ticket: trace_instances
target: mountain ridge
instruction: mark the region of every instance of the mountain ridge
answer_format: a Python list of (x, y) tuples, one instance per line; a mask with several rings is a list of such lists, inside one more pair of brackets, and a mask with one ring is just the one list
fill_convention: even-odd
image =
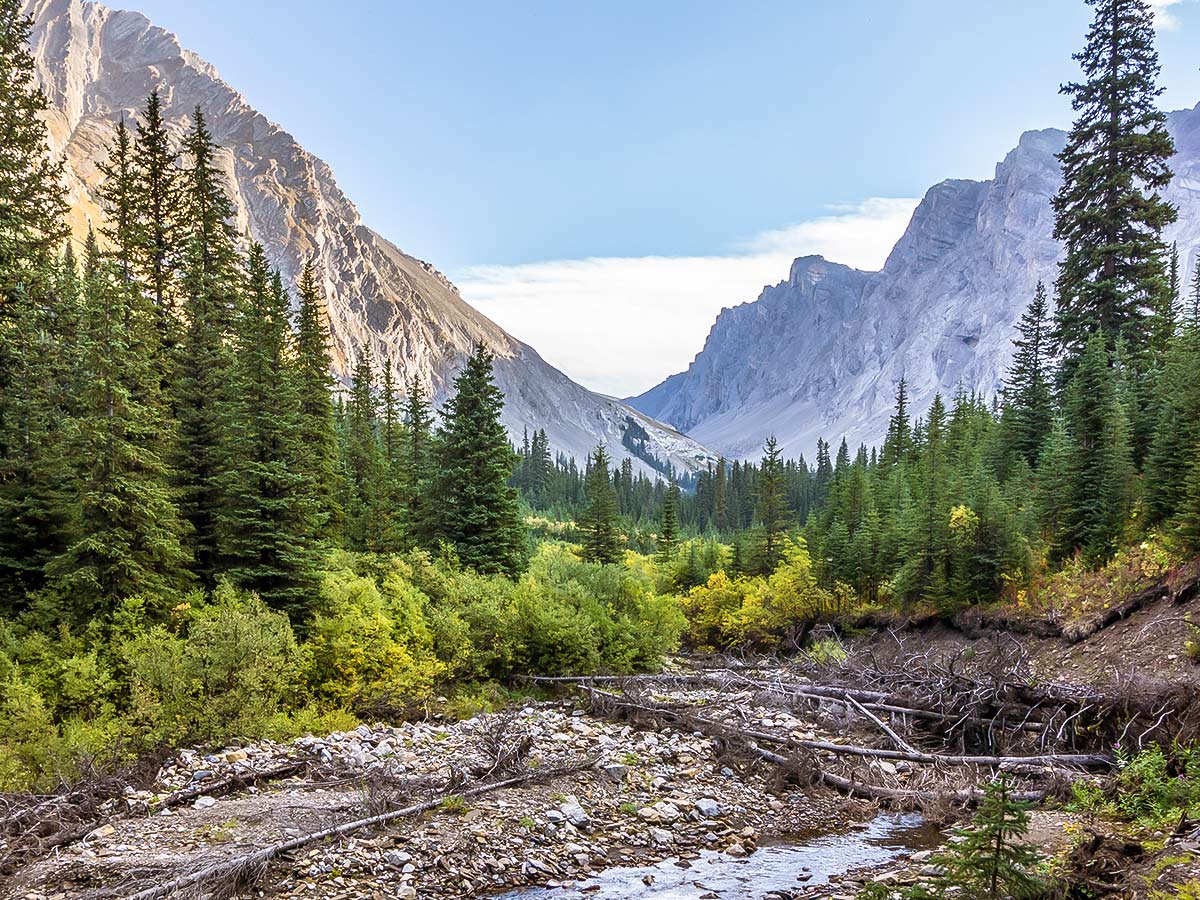
[[(73, 232), (80, 238), (102, 215), (92, 193), (117, 119), (133, 120), (152, 90), (160, 90), (165, 119), (176, 137), (184, 131), (193, 108), (200, 106), (219, 146), (218, 161), (234, 194), (238, 230), (259, 241), (290, 287), (307, 259), (316, 259), (324, 279), (335, 372), (344, 377), (362, 351), (378, 362), (389, 361), (401, 383), (417, 377), (439, 403), (445, 400), (464, 358), (478, 340), (496, 355), (496, 381), (507, 397), (503, 419), (510, 436), (518, 441), (525, 429), (546, 428), (553, 451), (581, 460), (600, 442), (616, 460), (630, 456), (640, 471), (696, 471), (709, 463), (712, 454), (695, 442), (624, 404), (581, 387), (463, 300), (452, 283), (431, 264), (412, 257), (367, 226), (325, 162), (303, 148), (291, 134), (252, 107), (211, 65), (140, 13), (112, 9), (88, 0), (25, 0), (23, 11), (34, 20), (31, 42), (38, 79), (51, 104), (47, 124), (52, 150), (64, 158)], [(637, 454), (627, 446), (634, 422), (647, 434)]]
[[(1065, 145), (1066, 133), (1054, 128), (1026, 131), (988, 180), (947, 179), (928, 189), (909, 224), (878, 272), (863, 272), (814, 256), (794, 260), (787, 279), (765, 288), (756, 299), (721, 311), (691, 366), (627, 402), (732, 458), (755, 457), (767, 435), (775, 434), (788, 455), (810, 454), (820, 436), (836, 444), (843, 436), (853, 445), (878, 442), (884, 434), (900, 377), (907, 378), (915, 414), (924, 414), (937, 392), (947, 396), (961, 389), (995, 397), (1011, 358), (1015, 326), (1039, 280), (1052, 287), (1061, 250), (1054, 238), (1050, 201), (1062, 177), (1055, 154)], [(1193, 109), (1170, 112), (1168, 125), (1176, 139), (1175, 176), (1165, 195), (1180, 208), (1180, 221), (1168, 231), (1167, 240), (1178, 240), (1185, 286), (1200, 254), (1200, 103)]]

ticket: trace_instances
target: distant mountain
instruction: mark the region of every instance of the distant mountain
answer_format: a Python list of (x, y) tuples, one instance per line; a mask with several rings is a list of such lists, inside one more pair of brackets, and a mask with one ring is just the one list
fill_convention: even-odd
[(66, 157), (74, 230), (78, 237), (100, 215), (92, 193), (117, 119), (133, 119), (152, 89), (160, 90), (166, 119), (181, 134), (198, 104), (223, 150), (220, 161), (234, 192), (239, 228), (259, 241), (290, 284), (307, 258), (316, 258), (324, 273), (336, 371), (345, 374), (365, 347), (377, 361), (390, 360), (401, 380), (417, 376), (441, 402), (472, 344), (482, 340), (496, 355), (496, 378), (508, 398), (503, 419), (510, 434), (518, 440), (524, 429), (545, 428), (553, 450), (582, 460), (600, 442), (614, 458), (633, 457), (639, 470), (698, 470), (711, 458), (701, 445), (618, 401), (586, 390), (463, 301), (455, 287), (430, 264), (413, 258), (364, 225), (354, 204), (341, 192), (329, 167), (253, 108), (205, 61), (181, 47), (175, 36), (151, 24), (144, 16), (78, 0), (26, 0), (24, 10), (35, 22), (31, 40), (40, 81), (53, 106), (48, 122), (53, 149)]
[[(648, 415), (668, 422), (713, 449), (734, 457), (755, 457), (767, 435), (775, 434), (788, 454), (811, 453), (819, 436), (836, 443), (845, 435), (853, 445), (882, 439), (900, 377), (907, 377), (917, 414), (925, 412), (937, 391), (949, 396), (961, 388), (994, 397), (1011, 359), (1015, 325), (1041, 279), (1051, 287), (1061, 249), (1052, 237), (1053, 217), (1049, 202), (1062, 178), (1055, 154), (1066, 144), (1064, 131), (1046, 130), (1025, 133), (988, 181), (949, 180), (930, 188), (880, 272), (862, 272), (813, 256), (795, 260), (787, 280), (764, 290), (756, 301), (722, 311), (691, 367), (628, 402)], [(1180, 208), (1180, 220), (1166, 235), (1178, 243), (1186, 276), (1200, 263), (1200, 107), (1170, 114), (1169, 127), (1176, 140), (1175, 177), (1166, 194)]]

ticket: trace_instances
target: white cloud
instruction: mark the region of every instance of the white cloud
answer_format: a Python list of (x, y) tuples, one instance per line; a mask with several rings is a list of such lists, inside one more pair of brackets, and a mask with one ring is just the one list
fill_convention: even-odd
[(598, 258), (470, 267), (453, 275), (465, 299), (514, 335), (536, 348), (547, 360), (592, 389), (617, 396), (639, 394), (671, 374), (685, 369), (701, 346), (720, 309), (755, 299), (763, 287), (785, 279), (793, 258), (814, 253), (862, 269), (878, 269), (904, 229), (918, 200), (912, 199), (874, 198), (860, 202), (833, 206), (828, 215), (780, 229), (766, 231), (738, 243), (734, 252), (719, 256)]
[(1188, 0), (1148, 0), (1154, 14), (1156, 29), (1165, 30), (1171, 30), (1179, 26), (1179, 21), (1168, 9), (1178, 5)]

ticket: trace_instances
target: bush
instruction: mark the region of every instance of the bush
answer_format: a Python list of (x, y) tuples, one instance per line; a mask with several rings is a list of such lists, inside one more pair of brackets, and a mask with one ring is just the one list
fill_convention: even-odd
[(1073, 786), (1073, 808), (1110, 815), (1150, 829), (1176, 823), (1182, 815), (1195, 816), (1200, 810), (1200, 747), (1187, 748), (1177, 747), (1169, 752), (1155, 745), (1132, 754), (1118, 753), (1118, 770), (1106, 788), (1083, 784)]
[(771, 647), (787, 641), (795, 641), (800, 631), (813, 623), (832, 619), (850, 610), (850, 604), (844, 591), (829, 592), (817, 585), (805, 542), (802, 538), (788, 544), (781, 563), (770, 576), (742, 576), (731, 579), (723, 571), (713, 574), (704, 585), (691, 589), (682, 602), (689, 623), (688, 634), (693, 646), (705, 649), (734, 646)]
[(271, 611), (259, 598), (221, 586), (210, 601), (182, 605), (176, 629), (158, 624), (126, 640), (119, 650), (129, 673), (133, 721), (151, 741), (172, 743), (223, 740), (231, 737), (256, 738), (288, 701), (297, 699), (301, 659), (287, 615)]
[(423, 612), (428, 600), (410, 581), (411, 571), (398, 561), (388, 566), (380, 583), (347, 567), (325, 573), (320, 601), (308, 627), (308, 638), (304, 646), (306, 678), (315, 696), (334, 705), (355, 710), (400, 708), (412, 700), (426, 697), (443, 667), (433, 654), (433, 641)]

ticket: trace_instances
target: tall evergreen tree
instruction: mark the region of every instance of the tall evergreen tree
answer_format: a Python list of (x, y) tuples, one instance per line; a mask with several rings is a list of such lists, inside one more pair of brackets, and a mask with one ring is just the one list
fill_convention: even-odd
[(1016, 350), (1004, 392), (1005, 424), (1013, 448), (1031, 465), (1035, 463), (1051, 426), (1054, 410), (1048, 334), (1048, 305), (1044, 285), (1039, 281), (1033, 300), (1024, 313), (1018, 325), (1019, 336), (1014, 342)]
[(194, 570), (206, 589), (214, 586), (219, 567), (220, 545), (218, 522), (225, 499), (221, 490), (226, 482), (224, 416), (231, 358), (228, 344), (239, 279), (240, 265), (232, 223), (233, 207), (215, 160), (216, 149), (202, 114), (197, 107), (192, 129), (183, 145), (190, 164), (184, 173), (182, 207), (185, 234), (182, 265), (182, 288), (186, 329), (180, 338), (170, 399), (178, 422), (178, 439), (173, 466), (177, 474), (181, 511), (191, 527)]
[(589, 456), (585, 482), (586, 504), (578, 519), (578, 527), (583, 534), (582, 555), (586, 561), (608, 564), (617, 563), (621, 557), (621, 544), (618, 523), (618, 502), (609, 468), (610, 459), (603, 445), (599, 445)]
[(80, 365), (83, 377), (71, 457), (77, 469), (80, 494), (77, 539), (46, 568), (81, 618), (113, 609), (120, 600), (136, 595), (164, 597), (186, 585), (188, 557), (181, 540), (183, 530), (170, 491), (164, 455), (168, 448), (164, 428), (165, 416), (156, 366), (157, 325), (121, 255), (123, 208), (128, 204), (128, 142), (119, 137), (105, 190), (110, 226), (109, 239), (117, 249), (110, 259), (103, 259), (93, 236), (89, 235), (85, 265)]
[(1118, 373), (1113, 369), (1103, 333), (1095, 332), (1089, 341), (1067, 391), (1065, 406), (1066, 423), (1071, 442), (1069, 509), (1066, 517), (1062, 546), (1069, 550), (1081, 550), (1090, 561), (1102, 561), (1111, 556), (1123, 531), (1132, 506), (1135, 472), (1132, 460), (1132, 444), (1126, 412), (1121, 402), (1117, 383)]
[(664, 495), (662, 512), (656, 544), (656, 553), (661, 561), (666, 562), (673, 558), (679, 539), (679, 521), (678, 517), (679, 489), (678, 484), (672, 480)]
[(33, 59), (28, 49), (31, 21), (22, 14), (21, 0), (0, 0), (0, 159), (0, 610), (41, 584), (45, 562), (62, 547), (69, 515), (63, 492), (71, 490), (65, 479), (62, 411), (57, 407), (61, 383), (54, 367), (55, 257), (66, 235), (60, 165), (50, 159), (43, 116), (48, 104), (35, 82)]
[(338, 446), (334, 423), (332, 393), (334, 384), (329, 347), (330, 339), (326, 313), (316, 265), (311, 260), (304, 265), (297, 284), (298, 306), (296, 317), (296, 366), (295, 379), (299, 416), (299, 442), (305, 451), (295, 463), (315, 514), (310, 521), (314, 529), (313, 539), (334, 542), (340, 534), (343, 512), (338, 502)]
[(363, 348), (353, 371), (349, 400), (346, 408), (343, 458), (344, 484), (345, 535), (350, 547), (357, 550), (379, 551), (383, 542), (381, 514), (385, 465), (379, 439), (378, 410), (373, 389), (373, 368), (368, 348)]
[(1063, 383), (1070, 379), (1093, 330), (1102, 331), (1110, 348), (1123, 335), (1135, 360), (1141, 360), (1150, 340), (1147, 317), (1165, 290), (1166, 249), (1161, 231), (1176, 219), (1176, 210), (1158, 193), (1171, 181), (1169, 162), (1175, 147), (1165, 127), (1166, 116), (1157, 109), (1159, 62), (1154, 46), (1153, 13), (1147, 0), (1086, 0), (1096, 11), (1084, 51), (1076, 55), (1086, 80), (1063, 86), (1078, 116), (1060, 157), (1064, 182), (1052, 202), (1056, 216), (1055, 235), (1067, 249), (1057, 281), (1056, 343), (1064, 350)]
[(132, 188), (137, 216), (133, 222), (136, 270), (153, 302), (162, 345), (169, 353), (179, 341), (177, 269), (180, 263), (183, 239), (181, 216), (181, 172), (178, 166), (178, 153), (174, 150), (163, 118), (159, 95), (157, 89), (149, 95), (137, 129), (133, 155), (134, 173)]
[(304, 475), (299, 464), (307, 449), (301, 442), (300, 409), (289, 316), (289, 300), (277, 273), (272, 276), (262, 246), (255, 243), (249, 253), (246, 288), (235, 319), (226, 431), (223, 495), (227, 498), (219, 516), (223, 565), (234, 583), (256, 593), (273, 608), (287, 612), (294, 621), (302, 620), (316, 593), (318, 560), (312, 538), (316, 528), (311, 519), (316, 514), (311, 497), (304, 489)]
[(782, 455), (776, 439), (773, 434), (765, 442), (756, 496), (755, 517), (760, 533), (759, 553), (756, 562), (759, 571), (765, 573), (771, 572), (777, 567), (783, 556), (786, 529), (789, 523), (790, 513), (787, 504)]
[(897, 386), (895, 405), (895, 411), (890, 420), (881, 455), (881, 461), (885, 467), (896, 465), (904, 460), (911, 448), (911, 432), (908, 408), (908, 392), (906, 379), (902, 377)]
[(438, 437), (438, 470), (435, 478), (433, 496), (437, 498), (438, 535), (455, 549), (462, 563), (481, 572), (499, 572), (513, 576), (523, 570), (527, 561), (527, 534), (520, 517), (515, 490), (507, 486), (516, 460), (500, 418), (504, 396), (495, 384), (492, 371), (493, 355), (479, 342), (455, 381), (455, 394), (444, 407)]
[(432, 410), (423, 387), (415, 376), (409, 379), (403, 409), (403, 440), (402, 501), (407, 512), (409, 538), (418, 545), (433, 548), (437, 534), (436, 500), (431, 495), (434, 477), (435, 453)]

